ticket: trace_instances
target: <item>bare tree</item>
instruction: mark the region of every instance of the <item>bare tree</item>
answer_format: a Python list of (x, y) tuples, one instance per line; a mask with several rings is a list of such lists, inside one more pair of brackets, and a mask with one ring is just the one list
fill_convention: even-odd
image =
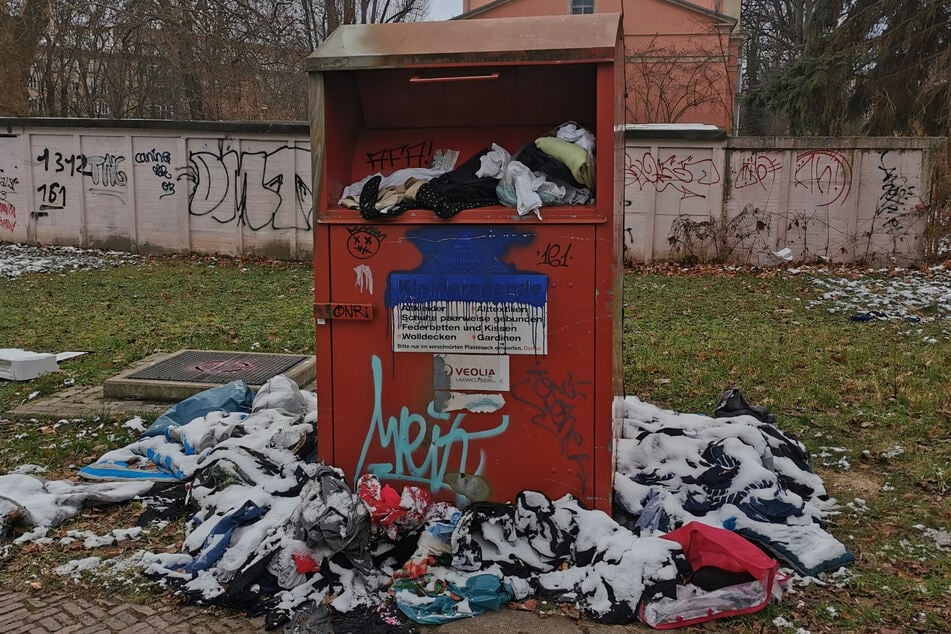
[(627, 121), (641, 123), (671, 123), (694, 119), (700, 111), (706, 111), (705, 120), (712, 116), (726, 127), (732, 127), (732, 116), (734, 111), (738, 44), (732, 37), (727, 26), (699, 20), (695, 22), (697, 35), (688, 47), (661, 46), (656, 35), (642, 46), (626, 51), (626, 89), (629, 94)]
[(32, 62), (38, 43), (46, 28), (49, 19), (50, 5), (49, 0), (26, 0), (22, 3), (16, 1), (4, 0), (3, 10), (0, 14), (0, 115), (11, 116), (26, 116), (29, 112), (29, 86)]
[(49, 35), (41, 43), (34, 62), (38, 79), (42, 115), (60, 116), (152, 117), (197, 119), (303, 119), (305, 111), (304, 57), (340, 23), (416, 20), (426, 14), (427, 0), (116, 0), (108, 4), (84, 3), (77, 0), (59, 0), (54, 7)]

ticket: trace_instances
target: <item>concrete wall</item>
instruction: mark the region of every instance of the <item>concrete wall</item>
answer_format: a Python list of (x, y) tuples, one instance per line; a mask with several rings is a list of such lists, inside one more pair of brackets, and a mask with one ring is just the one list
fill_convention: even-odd
[[(76, 121), (39, 122), (0, 120), (0, 179), (0, 241), (81, 246), (143, 252), (217, 253), (231, 255), (263, 255), (289, 259), (309, 259), (312, 252), (312, 208), (309, 141), (305, 125), (207, 125), (177, 130), (161, 122), (126, 122), (124, 127), (64, 127)], [(96, 121), (83, 121), (84, 125), (103, 125)]]
[[(307, 128), (298, 124), (234, 124), (84, 121), (81, 129), (74, 120), (0, 120), (0, 240), (160, 253), (167, 252), (256, 256), (309, 260), (312, 256), (313, 208)], [(687, 133), (660, 128), (629, 131), (625, 165), (625, 253), (629, 261), (653, 261), (669, 259), (718, 260), (759, 264), (781, 261), (772, 254), (788, 247), (794, 260), (872, 260), (905, 264), (922, 258), (924, 222), (919, 211), (928, 202), (932, 156), (940, 139), (835, 139), (727, 138), (722, 134)]]
[(669, 259), (724, 260), (740, 263), (766, 264), (784, 259), (773, 254), (788, 249), (793, 261), (871, 262), (905, 264), (920, 261), (924, 253), (925, 219), (923, 215), (931, 189), (931, 160), (942, 139), (883, 138), (797, 138), (661, 139), (628, 137), (625, 166), (626, 227), (625, 250), (628, 261), (653, 261)]

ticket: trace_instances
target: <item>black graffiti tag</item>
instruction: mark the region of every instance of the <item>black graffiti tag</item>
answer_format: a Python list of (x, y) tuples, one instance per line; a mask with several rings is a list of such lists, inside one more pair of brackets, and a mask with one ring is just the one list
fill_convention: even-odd
[(579, 388), (586, 385), (590, 385), (590, 381), (574, 381), (573, 373), (569, 372), (566, 379), (560, 382), (551, 378), (547, 370), (529, 370), (527, 379), (513, 386), (512, 397), (532, 408), (535, 412), (530, 419), (533, 424), (556, 436), (559, 440), (562, 456), (577, 465), (577, 476), (581, 485), (581, 492), (586, 494), (590, 472), (590, 455), (583, 451), (585, 440), (583, 434), (576, 429), (577, 421), (575, 401), (588, 397)]
[(537, 252), (539, 259), (537, 265), (545, 265), (553, 267), (568, 267), (572, 258), (570, 254), (572, 245), (570, 244), (566, 247), (556, 243), (548, 243), (545, 249)]
[(427, 167), (434, 151), (434, 144), (432, 140), (411, 144), (406, 144), (366, 153), (368, 164), (373, 171), (386, 171), (398, 168), (418, 168)]

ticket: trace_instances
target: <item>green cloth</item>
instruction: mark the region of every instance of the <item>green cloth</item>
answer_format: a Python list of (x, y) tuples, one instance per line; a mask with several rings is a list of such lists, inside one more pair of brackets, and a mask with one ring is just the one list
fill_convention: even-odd
[(548, 155), (565, 163), (577, 181), (593, 191), (595, 187), (595, 168), (593, 156), (588, 152), (576, 144), (555, 137), (547, 136), (536, 139), (535, 145)]

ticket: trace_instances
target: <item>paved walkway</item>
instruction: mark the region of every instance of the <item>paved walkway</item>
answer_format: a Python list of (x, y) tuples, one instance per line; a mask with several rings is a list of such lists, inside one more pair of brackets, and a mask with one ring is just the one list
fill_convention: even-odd
[(153, 634), (204, 633), (215, 634), (264, 632), (264, 618), (251, 619), (239, 613), (227, 613), (219, 610), (190, 606), (179, 606), (165, 603), (149, 606), (128, 603), (110, 604), (102, 600), (77, 598), (63, 593), (39, 594), (19, 592), (0, 592), (0, 634), (66, 634), (74, 632), (86, 634), (129, 634), (146, 633)]
[[(247, 634), (264, 632), (264, 617), (251, 619), (238, 612), (207, 608), (161, 603), (149, 606), (127, 603), (112, 604), (102, 599), (80, 598), (64, 593), (0, 592), (0, 634)], [(450, 623), (437, 628), (431, 627), (421, 628), (421, 632), (433, 634), (527, 634), (537, 632), (548, 634), (617, 634), (652, 631), (644, 626), (607, 626), (557, 615), (546, 616), (524, 611), (504, 610)]]

